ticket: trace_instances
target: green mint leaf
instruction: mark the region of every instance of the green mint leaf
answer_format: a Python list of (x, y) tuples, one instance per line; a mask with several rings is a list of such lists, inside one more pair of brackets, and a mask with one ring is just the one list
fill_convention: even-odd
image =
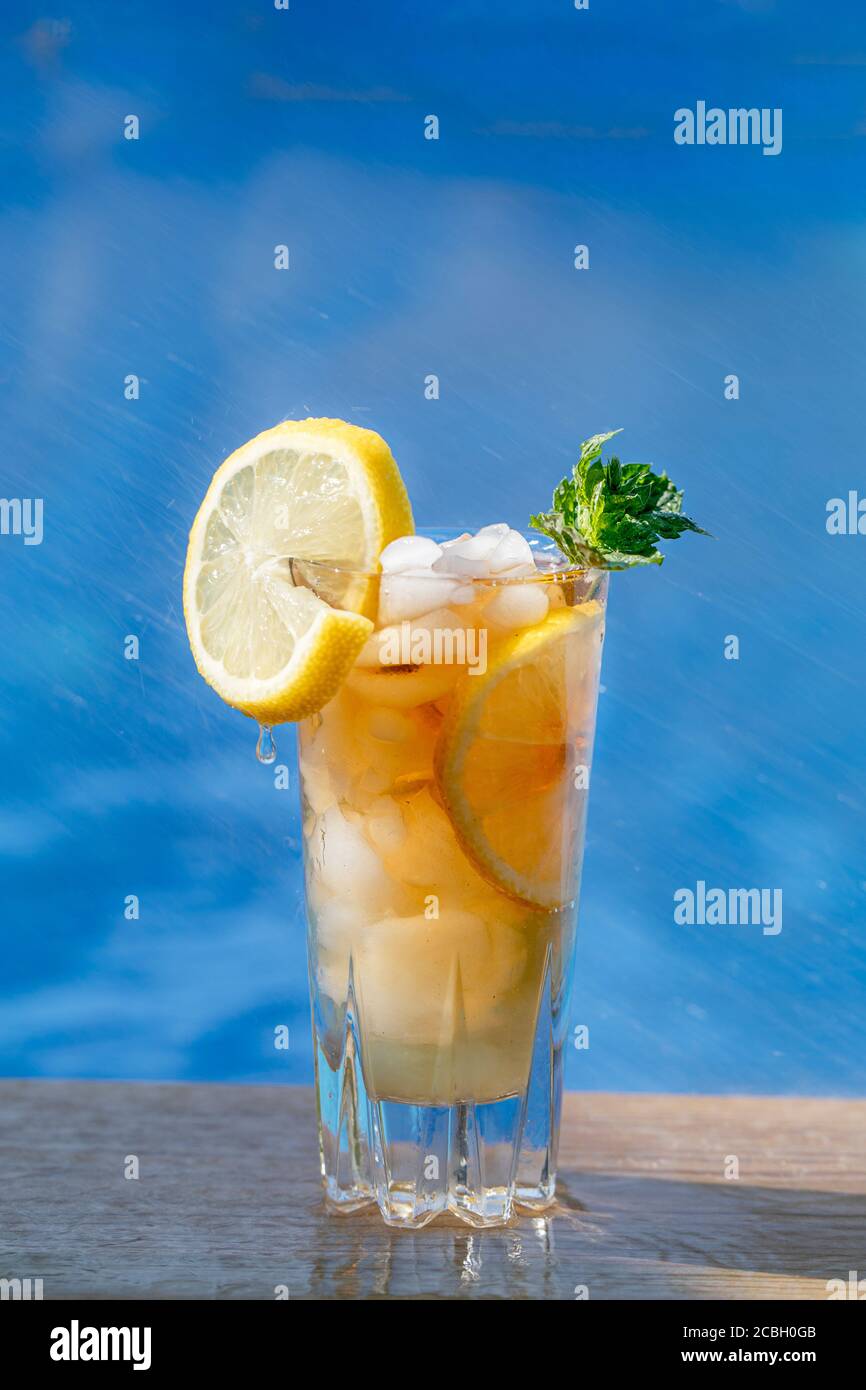
[(623, 430), (618, 429), (612, 431), (595, 435), (581, 444), (578, 462), (574, 470), (576, 476), (579, 469), (600, 457), (605, 443)]
[(563, 478), (555, 490), (550, 511), (531, 516), (530, 526), (552, 539), (570, 562), (600, 568), (621, 569), (643, 564), (661, 564), (664, 557), (657, 547), (657, 541), (675, 539), (687, 531), (710, 535), (682, 512), (683, 496), (664, 472), (656, 475), (649, 464), (623, 463), (614, 456), (605, 464), (601, 457), (604, 445), (620, 430), (595, 435), (583, 442), (571, 477)]
[(558, 513), (567, 525), (573, 525), (576, 518), (577, 505), (576, 486), (573, 478), (564, 478), (555, 491), (552, 503), (554, 512)]

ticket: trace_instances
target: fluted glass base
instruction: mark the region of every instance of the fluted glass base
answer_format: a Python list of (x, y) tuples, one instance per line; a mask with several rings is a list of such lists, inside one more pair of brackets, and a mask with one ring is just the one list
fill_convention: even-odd
[(316, 1049), (321, 1166), (326, 1198), (332, 1209), (349, 1213), (375, 1204), (389, 1226), (418, 1229), (446, 1212), (477, 1228), (506, 1224), (517, 1210), (539, 1211), (553, 1202), (561, 1091), (562, 1048), (554, 1041), (549, 1010), (541, 1009), (528, 1084), (521, 1093), (498, 1099), (447, 1104), (420, 1104), (371, 1096), (365, 1084), (360, 1038), (350, 1009), (346, 1022), (343, 1054), (336, 1069), (319, 1043)]

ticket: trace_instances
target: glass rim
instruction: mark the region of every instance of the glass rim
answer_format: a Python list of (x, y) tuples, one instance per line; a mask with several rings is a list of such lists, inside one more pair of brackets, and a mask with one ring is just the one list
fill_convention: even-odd
[[(528, 542), (537, 558), (541, 556), (549, 563), (532, 575), (492, 575), (488, 573), (448, 575), (466, 584), (474, 583), (497, 586), (543, 583), (548, 584), (579, 579), (600, 580), (609, 572), (604, 569), (571, 563), (550, 539), (537, 532), (512, 527)], [(339, 561), (313, 559), (301, 556), (287, 556), (287, 561), (291, 569), (297, 565), (316, 575), (367, 581), (381, 579), (384, 573), (380, 568), (366, 569)], [(428, 538), (441, 543), (474, 534), (469, 527), (431, 526), (420, 526), (416, 533), (419, 537)], [(431, 571), (430, 580), (438, 580), (445, 576)], [(417, 578), (419, 582), (428, 577), (425, 573), (418, 573)]]

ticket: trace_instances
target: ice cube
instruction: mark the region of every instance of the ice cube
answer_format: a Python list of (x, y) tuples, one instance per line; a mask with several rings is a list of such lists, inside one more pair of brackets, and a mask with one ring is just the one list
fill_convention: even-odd
[(423, 914), (387, 918), (366, 927), (360, 938), (355, 956), (355, 970), (363, 1021), (372, 1036), (404, 1046), (408, 1043), (439, 1044), (465, 1027), (471, 1032), (487, 1025), (525, 976), (527, 953), (526, 936), (497, 922), (494, 929), (473, 913), (442, 904), (438, 919), (430, 920)]
[(459, 845), (451, 821), (426, 787), (414, 795), (399, 801), (406, 833), (398, 855), (392, 860), (385, 856), (386, 868), (405, 885), (444, 895), (449, 901), (485, 890), (484, 882)]
[[(456, 615), (452, 613), (448, 607), (444, 607), (423, 615), (410, 623), (410, 633), (421, 632), (432, 634), (438, 629), (449, 629), (454, 627), (456, 622)], [(461, 592), (459, 588), (455, 592)]]
[(319, 950), (348, 950), (352, 934), (363, 929), (367, 924), (367, 917), (359, 903), (344, 899), (331, 898), (320, 905), (315, 914), (316, 940)]
[(316, 816), (320, 815), (336, 802), (336, 794), (332, 785), (328, 769), (320, 766), (302, 757), (300, 761), (301, 783), (304, 799), (311, 810)]
[(385, 855), (398, 853), (406, 839), (407, 832), (398, 804), (391, 796), (382, 796), (374, 799), (367, 811), (364, 823), (370, 839), (378, 852)]
[(412, 719), (398, 710), (390, 708), (373, 708), (366, 717), (366, 725), (369, 735), (376, 740), (387, 743), (404, 743), (416, 737), (416, 726)]
[(437, 608), (414, 619), (386, 626), (373, 633), (366, 643), (356, 661), (356, 665), (368, 669), (393, 666), (420, 665), (431, 659), (424, 654), (431, 646), (430, 638), (437, 629), (452, 629), (459, 621), (456, 615), (448, 608)]
[(495, 536), (497, 540), (501, 539), (508, 534), (511, 528), (505, 523), (496, 523), (479, 528), (481, 529), (475, 534), (480, 537), (489, 536)]
[(461, 606), (471, 604), (477, 598), (477, 592), (475, 586), (470, 583), (462, 584), (453, 592), (450, 601), (451, 606)]
[(556, 609), (566, 607), (566, 598), (561, 585), (553, 584), (549, 584), (544, 586), (548, 595), (549, 605), (551, 609)]
[(488, 572), (488, 560), (500, 542), (496, 535), (479, 535), (457, 542), (447, 549), (433, 565), (434, 572), (476, 577), (483, 576)]
[(324, 890), (335, 896), (357, 900), (367, 912), (374, 913), (386, 909), (393, 897), (393, 885), (377, 855), (371, 847), (358, 824), (351, 823), (337, 805), (328, 809), (320, 818), (309, 847), (312, 873)]
[(349, 966), (353, 943), (366, 925), (367, 917), (360, 905), (350, 900), (332, 898), (320, 903), (314, 910), (316, 974), (319, 987), (325, 995), (339, 1003), (346, 998), (348, 982)]
[(383, 573), (395, 573), (410, 570), (422, 570), (430, 567), (441, 557), (442, 549), (434, 540), (423, 536), (411, 535), (396, 539), (384, 548), (380, 556), (380, 564)]
[(497, 580), (502, 579), (511, 579), (527, 577), (538, 574), (537, 566), (533, 563), (519, 564), (500, 572), (496, 575), (491, 577)]
[[(403, 681), (403, 672), (355, 671), (350, 675), (347, 687), (337, 699), (344, 698), (353, 708), (353, 739), (344, 756), (347, 773), (347, 786), (340, 802), (364, 813), (374, 797), (392, 791), (408, 771), (422, 778), (432, 776), (433, 731), (425, 721), (389, 704), (388, 700), (378, 698), (382, 688)], [(440, 693), (437, 686), (432, 692), (435, 697)], [(360, 679), (360, 688), (354, 684)]]
[(384, 575), (380, 581), (379, 612), (380, 623), (385, 626), (420, 617), (446, 605), (457, 587), (457, 582), (454, 577), (435, 573), (431, 569), (406, 571)]
[(494, 574), (501, 574), (515, 569), (519, 566), (529, 565), (534, 563), (532, 550), (527, 540), (516, 530), (509, 530), (506, 535), (501, 537), (489, 558), (489, 573)]
[(456, 537), (441, 543), (441, 549), (444, 551), (466, 540), (470, 539), (470, 533), (465, 532)]
[(542, 622), (547, 615), (549, 607), (545, 586), (539, 583), (527, 584), (507, 584), (498, 589), (484, 608), (484, 617), (497, 626), (509, 630), (522, 629)]

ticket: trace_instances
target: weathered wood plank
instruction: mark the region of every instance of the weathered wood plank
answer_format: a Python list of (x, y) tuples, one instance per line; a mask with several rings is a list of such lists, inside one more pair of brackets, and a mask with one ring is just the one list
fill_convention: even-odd
[[(507, 1230), (478, 1233), (456, 1223), (438, 1223), (418, 1233), (390, 1232), (373, 1212), (340, 1218), (325, 1213), (319, 1196), (312, 1093), (303, 1088), (0, 1081), (0, 1276), (43, 1278), (45, 1298), (265, 1298), (284, 1283), (293, 1298), (571, 1299), (582, 1285), (594, 1298), (827, 1298), (827, 1280), (866, 1270), (866, 1101), (581, 1094), (566, 1097), (560, 1203), (547, 1217), (518, 1220)], [(123, 1177), (128, 1155), (139, 1158), (140, 1178)], [(734, 1159), (739, 1163), (739, 1178), (725, 1177)]]

